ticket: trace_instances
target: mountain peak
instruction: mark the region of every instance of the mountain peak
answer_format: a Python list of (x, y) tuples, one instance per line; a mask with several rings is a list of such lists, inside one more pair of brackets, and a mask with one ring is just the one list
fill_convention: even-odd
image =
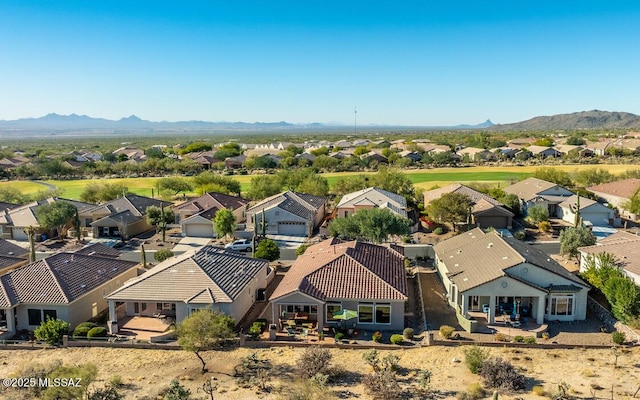
[(143, 120), (137, 116), (133, 114), (129, 116), (121, 118), (120, 121), (125, 122), (139, 122)]

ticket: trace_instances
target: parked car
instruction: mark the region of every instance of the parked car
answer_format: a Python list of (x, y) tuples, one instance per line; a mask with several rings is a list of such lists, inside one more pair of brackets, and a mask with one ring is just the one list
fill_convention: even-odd
[(240, 239), (226, 245), (225, 248), (237, 251), (244, 251), (249, 252), (252, 248), (252, 244), (250, 239)]

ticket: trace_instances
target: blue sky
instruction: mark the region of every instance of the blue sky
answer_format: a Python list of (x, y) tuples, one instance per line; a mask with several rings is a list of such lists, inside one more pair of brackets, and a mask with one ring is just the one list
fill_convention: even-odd
[(476, 124), (489, 118), (495, 123), (515, 122), (537, 116), (596, 109), (640, 113), (640, 51), (640, 1), (517, 1), (332, 1), (110, 1), (55, 1), (1, 0), (0, 5), (0, 120), (42, 116), (51, 112), (118, 119), (133, 114), (147, 120), (269, 121), (354, 123), (354, 107), (358, 107), (358, 124), (432, 125)]

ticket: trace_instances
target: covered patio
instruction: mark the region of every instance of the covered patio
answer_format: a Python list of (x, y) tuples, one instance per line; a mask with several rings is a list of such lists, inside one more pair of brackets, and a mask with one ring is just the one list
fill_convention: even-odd
[(158, 336), (170, 330), (171, 326), (175, 321), (171, 318), (164, 318), (141, 316), (125, 316), (118, 321), (118, 326), (119, 326), (117, 334), (137, 339), (138, 340), (149, 340), (153, 337)]

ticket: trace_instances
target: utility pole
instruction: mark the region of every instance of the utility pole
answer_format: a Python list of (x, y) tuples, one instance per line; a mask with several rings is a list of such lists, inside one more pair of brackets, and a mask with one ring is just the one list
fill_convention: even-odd
[(354, 107), (354, 135), (357, 135), (357, 107)]

